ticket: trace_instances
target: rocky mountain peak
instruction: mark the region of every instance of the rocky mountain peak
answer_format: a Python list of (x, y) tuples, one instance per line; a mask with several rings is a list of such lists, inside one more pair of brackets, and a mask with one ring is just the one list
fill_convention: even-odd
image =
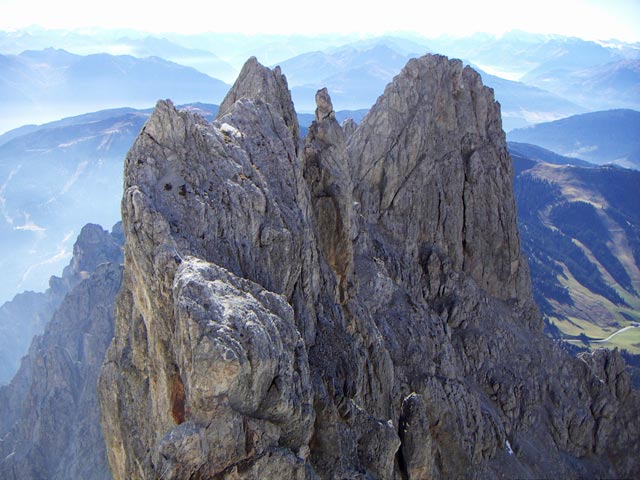
[(280, 67), (276, 67), (272, 70), (260, 64), (255, 57), (250, 57), (242, 68), (236, 81), (222, 102), (219, 109), (218, 118), (229, 112), (233, 104), (241, 98), (260, 100), (276, 109), (279, 115), (283, 118), (297, 143), (300, 131), (296, 114), (286, 78), (281, 72)]
[[(640, 446), (640, 398), (628, 386), (615, 354), (573, 360), (542, 334), (540, 317), (531, 298), (526, 260), (521, 257), (511, 182), (512, 168), (500, 122), (500, 108), (474, 71), (438, 55), (411, 60), (356, 129), (347, 134), (336, 121), (328, 91), (318, 91), (316, 117), (298, 151), (297, 124), (284, 75), (249, 59), (212, 124), (161, 101), (127, 156), (122, 210), (125, 239), (125, 272), (117, 303), (115, 336), (100, 374), (99, 390), (102, 424), (114, 478), (306, 478), (447, 478), (625, 476), (638, 469), (637, 458), (628, 454)], [(597, 381), (603, 371), (611, 381)]]
[(315, 113), (316, 122), (320, 122), (324, 120), (332, 115), (335, 117), (335, 113), (333, 109), (333, 105), (327, 89), (323, 88), (317, 92), (315, 98), (317, 106)]
[[(102, 229), (99, 225), (89, 224), (82, 228), (73, 248), (73, 255), (69, 263), (64, 269), (61, 276), (50, 276), (49, 287), (45, 292), (25, 292), (17, 295), (10, 301), (0, 306), (0, 384), (7, 384), (18, 370), (21, 358), (25, 356), (32, 338), (41, 333), (64, 298), (76, 285), (91, 274), (100, 264), (108, 262), (121, 262), (123, 241), (120, 222), (113, 226), (113, 234)], [(5, 428), (0, 420), (0, 432)]]
[(98, 374), (107, 348), (113, 337), (115, 297), (120, 285), (122, 274), (122, 253), (118, 238), (119, 225), (114, 226), (113, 236), (96, 224), (88, 224), (82, 229), (74, 247), (74, 256), (63, 277), (52, 277), (52, 283), (60, 288), (53, 293), (51, 288), (45, 295), (64, 297), (51, 306), (44, 332), (34, 335), (28, 354), (23, 357), (20, 368), (9, 385), (0, 387), (0, 478), (16, 480), (47, 478), (54, 479), (85, 478), (95, 480), (106, 480), (110, 478), (103, 438), (100, 429), (96, 383)]
[(356, 187), (354, 195), (359, 202), (364, 216), (397, 240), (403, 239), (407, 253), (417, 257), (423, 245), (437, 245), (453, 262), (454, 268), (465, 271), (493, 295), (502, 298), (531, 298), (526, 261), (520, 258), (520, 242), (516, 224), (515, 202), (512, 191), (512, 164), (505, 146), (505, 137), (501, 127), (500, 106), (494, 99), (492, 90), (483, 86), (479, 75), (469, 67), (463, 68), (462, 62), (437, 55), (429, 55), (411, 60), (387, 88), (349, 140), (348, 148)]
[(344, 132), (336, 120), (331, 99), (326, 88), (316, 92), (316, 103), (315, 120), (309, 128), (302, 157), (305, 180), (310, 192), (318, 238), (321, 249), (327, 261), (337, 276), (341, 293), (340, 297), (344, 300), (353, 273), (353, 254), (352, 239), (357, 228), (353, 221), (353, 207), (351, 175), (347, 156)]
[[(81, 276), (87, 276), (97, 268), (100, 264), (113, 261), (121, 256), (121, 252), (122, 246), (115, 237), (99, 225), (90, 223), (85, 225), (81, 230), (75, 243), (73, 249), (73, 255), (71, 263), (65, 270), (68, 274), (72, 274)], [(119, 222), (114, 228), (114, 232), (121, 228)]]

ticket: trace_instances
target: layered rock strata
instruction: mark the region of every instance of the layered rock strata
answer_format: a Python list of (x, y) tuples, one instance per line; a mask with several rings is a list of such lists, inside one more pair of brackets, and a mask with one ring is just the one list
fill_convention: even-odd
[(345, 132), (336, 121), (328, 92), (318, 91), (316, 117), (304, 142), (297, 139), (298, 126), (284, 75), (249, 59), (212, 124), (161, 100), (127, 156), (122, 208), (125, 237), (125, 272), (116, 307), (116, 333), (105, 360), (99, 382), (102, 423), (112, 472), (116, 479), (151, 478), (296, 478), (387, 479), (596, 476), (629, 476), (638, 470), (640, 404), (616, 353), (604, 352), (572, 360), (541, 333), (541, 319), (532, 300), (526, 261), (521, 257), (512, 187), (512, 168), (496, 102), (475, 71), (438, 55), (410, 60), (359, 125)]

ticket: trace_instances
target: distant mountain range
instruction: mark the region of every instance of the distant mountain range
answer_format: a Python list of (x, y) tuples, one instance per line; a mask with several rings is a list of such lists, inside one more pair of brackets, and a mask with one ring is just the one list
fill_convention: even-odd
[[(38, 123), (88, 111), (124, 106), (139, 108), (149, 107), (161, 98), (170, 98), (178, 103), (200, 101), (218, 103), (228, 88), (193, 70), (180, 70), (175, 64), (186, 65), (215, 78), (231, 81), (248, 56), (256, 56), (264, 63), (279, 64), (287, 77), (298, 112), (311, 112), (315, 109), (314, 96), (317, 89), (327, 87), (337, 108), (349, 110), (368, 109), (409, 58), (432, 52), (460, 58), (481, 71), (485, 84), (494, 88), (503, 113), (503, 125), (506, 131), (536, 123), (550, 121), (589, 111), (613, 108), (640, 108), (639, 45), (613, 41), (601, 43), (566, 37), (532, 34), (514, 31), (500, 37), (477, 33), (467, 38), (427, 38), (414, 35), (382, 36), (362, 39), (355, 36), (315, 35), (304, 36), (215, 34), (152, 36), (129, 30), (101, 30), (91, 34), (31, 28), (23, 31), (0, 33), (0, 52), (10, 53), (0, 60), (0, 98), (8, 108), (15, 102), (27, 108), (10, 108), (0, 131), (28, 123)], [(64, 48), (82, 58), (87, 67), (68, 67), (69, 56), (42, 47)], [(81, 110), (73, 105), (85, 101), (84, 91), (93, 102)], [(81, 74), (93, 70), (95, 79)], [(79, 68), (81, 79), (72, 78)], [(36, 51), (39, 58), (29, 61)]]
[[(98, 53), (109, 53), (114, 55), (157, 56), (199, 68), (184, 60), (188, 57), (201, 58), (206, 51), (210, 60), (214, 57), (238, 70), (249, 56), (256, 56), (269, 64), (310, 51), (343, 45), (360, 40), (359, 36), (351, 34), (337, 35), (283, 35), (263, 34), (247, 35), (235, 33), (213, 32), (190, 34), (174, 34), (170, 33), (160, 36), (151, 36), (147, 33), (130, 29), (93, 29), (89, 32), (85, 31), (53, 30), (35, 26), (15, 31), (0, 31), (0, 52), (8, 54), (18, 54), (26, 50), (40, 50), (49, 47), (61, 48), (80, 55), (86, 55)], [(203, 71), (217, 78), (224, 78), (211, 72)]]
[[(319, 88), (327, 87), (337, 108), (352, 110), (370, 108), (383, 92), (385, 87), (410, 58), (423, 54), (419, 44), (395, 42), (390, 39), (385, 39), (378, 42), (361, 42), (343, 47), (306, 53), (284, 61), (279, 64), (287, 77), (296, 108), (300, 111), (312, 111), (315, 107), (315, 93)], [(582, 107), (541, 89), (488, 74), (475, 66), (481, 73), (484, 83), (495, 90), (496, 99), (500, 102), (502, 107), (503, 125), (506, 130), (541, 121), (560, 118), (585, 111)], [(411, 52), (410, 47), (414, 47), (416, 51)], [(317, 72), (322, 72), (318, 80)]]
[(172, 98), (177, 104), (204, 100), (218, 103), (226, 93), (229, 86), (194, 69), (155, 57), (141, 58), (125, 55), (96, 54), (84, 56), (72, 54), (63, 50), (50, 48), (44, 50), (26, 51), (18, 55), (0, 55), (0, 101), (3, 106), (3, 115), (0, 121), (0, 132), (26, 124), (51, 120), (95, 110), (125, 106), (137, 108), (151, 108), (159, 98)]
[(143, 38), (122, 37), (106, 47), (105, 53), (116, 55), (125, 54), (140, 58), (157, 57), (186, 66), (191, 67), (214, 78), (222, 80), (229, 83), (233, 82), (239, 73), (237, 69), (211, 52), (203, 49), (187, 48), (163, 37), (147, 36)]
[(640, 112), (632, 110), (615, 110), (587, 113), (508, 132), (508, 141), (529, 143), (541, 146), (562, 155), (579, 158), (597, 164), (614, 163), (627, 167), (640, 169)]
[(536, 34), (514, 30), (500, 36), (478, 33), (465, 38), (450, 38), (430, 39), (429, 43), (432, 49), (453, 56), (469, 59), (491, 73), (500, 72), (505, 78), (520, 79), (529, 72), (536, 69), (540, 71), (549, 70), (560, 65), (577, 69), (607, 64), (619, 60), (640, 58), (640, 45), (613, 41), (604, 43), (557, 35)]
[(384, 42), (349, 45), (343, 47), (306, 53), (278, 63), (288, 80), (294, 102), (298, 111), (312, 112), (315, 108), (315, 92), (322, 87), (327, 87), (337, 108), (350, 110), (369, 109), (393, 77), (398, 74), (410, 58), (426, 52), (416, 51), (412, 53), (399, 52)]
[(508, 80), (485, 72), (480, 67), (474, 67), (481, 74), (484, 84), (494, 89), (496, 99), (501, 105), (503, 128), (506, 131), (536, 123), (557, 119), (584, 112), (584, 108), (562, 97), (545, 90), (517, 81)]
[(552, 65), (544, 64), (528, 73), (522, 78), (523, 82), (542, 88), (593, 110), (599, 110), (620, 107), (640, 109), (640, 60), (624, 59), (600, 65), (582, 67), (555, 61)]

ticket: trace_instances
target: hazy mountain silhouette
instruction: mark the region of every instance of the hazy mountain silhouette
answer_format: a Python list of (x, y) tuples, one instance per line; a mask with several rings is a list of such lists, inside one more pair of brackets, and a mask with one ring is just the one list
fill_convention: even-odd
[[(384, 37), (367, 42), (356, 42), (347, 46), (302, 54), (279, 63), (288, 80), (294, 102), (298, 111), (312, 111), (315, 107), (315, 92), (320, 88), (326, 87), (331, 92), (332, 98), (337, 108), (353, 110), (367, 108), (374, 102), (397, 71), (409, 59), (423, 53), (428, 47), (408, 40), (403, 43), (394, 37)], [(556, 119), (583, 112), (583, 108), (559, 96), (532, 86), (491, 75), (476, 67), (481, 74), (485, 84), (494, 88), (497, 100), (501, 103), (505, 130), (543, 121)]]
[(127, 106), (136, 108), (153, 106), (159, 98), (171, 98), (180, 103), (199, 101), (219, 102), (228, 89), (228, 85), (221, 81), (210, 77), (192, 68), (182, 66), (154, 56), (142, 59), (131, 56), (117, 56), (105, 54), (75, 55), (59, 49), (46, 49), (39, 51), (26, 51), (18, 55), (0, 56), (0, 100), (3, 104), (3, 120), (0, 124), (0, 131), (28, 123), (40, 122), (44, 119), (53, 119), (100, 109)]
[(595, 167), (596, 165), (580, 159), (560, 155), (552, 151), (536, 145), (526, 143), (512, 142), (508, 142), (509, 153), (514, 161), (514, 167), (517, 171), (527, 164), (529, 169), (534, 163), (541, 162), (558, 165), (572, 165), (586, 167)]
[(560, 60), (543, 64), (530, 72), (523, 77), (523, 81), (563, 96), (593, 110), (622, 107), (640, 109), (640, 60), (623, 59), (604, 64), (585, 67), (565, 63)]
[(640, 52), (636, 49), (631, 49), (628, 44), (620, 43), (609, 47), (595, 42), (567, 36), (536, 34), (515, 30), (498, 37), (493, 35), (478, 33), (465, 38), (442, 38), (430, 40), (430, 45), (436, 50), (447, 54), (470, 59), (480, 66), (522, 75), (542, 65), (551, 66), (555, 65), (570, 66), (574, 68), (585, 68), (608, 63), (625, 58), (639, 58)]
[(474, 67), (481, 75), (484, 83), (494, 89), (496, 98), (501, 104), (503, 127), (505, 131), (531, 124), (557, 119), (584, 112), (584, 108), (562, 97), (545, 90), (516, 81), (508, 80), (485, 72), (478, 67)]
[(640, 168), (640, 111), (620, 109), (582, 114), (509, 132), (508, 139), (512, 141), (530, 143), (546, 148), (562, 155), (576, 157), (593, 163), (602, 164), (612, 162), (631, 168)]

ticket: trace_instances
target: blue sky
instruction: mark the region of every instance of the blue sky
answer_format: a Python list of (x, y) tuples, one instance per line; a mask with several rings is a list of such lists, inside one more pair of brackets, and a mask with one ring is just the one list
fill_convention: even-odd
[(315, 2), (293, 0), (261, 1), (255, 0), (222, 1), (214, 0), (184, 0), (174, 3), (165, 3), (154, 0), (115, 0), (95, 2), (88, 0), (0, 0), (0, 29), (11, 30), (33, 25), (65, 29), (95, 27), (114, 28), (132, 28), (155, 33), (169, 32), (190, 33), (213, 31), (252, 33), (347, 33), (376, 34), (401, 31), (418, 33), (427, 36), (451, 35), (460, 36), (479, 31), (499, 34), (512, 29), (519, 29), (536, 33), (554, 33), (603, 40), (612, 38), (635, 42), (640, 41), (640, 0), (490, 0), (386, 1), (380, 2), (368, 1), (322, 0)]

